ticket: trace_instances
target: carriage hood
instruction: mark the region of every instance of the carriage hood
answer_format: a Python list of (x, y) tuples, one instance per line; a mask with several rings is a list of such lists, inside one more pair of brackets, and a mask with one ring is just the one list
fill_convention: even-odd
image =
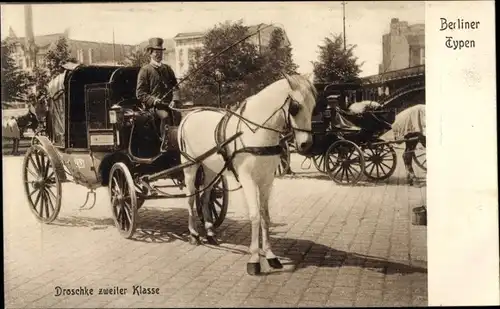
[(65, 98), (66, 94), (65, 89), (65, 82), (68, 71), (64, 71), (64, 72), (58, 75), (49, 82), (47, 86), (47, 89), (49, 97), (49, 111), (51, 119), (52, 131), (55, 145), (64, 145), (65, 125), (65, 119), (66, 115), (65, 106)]

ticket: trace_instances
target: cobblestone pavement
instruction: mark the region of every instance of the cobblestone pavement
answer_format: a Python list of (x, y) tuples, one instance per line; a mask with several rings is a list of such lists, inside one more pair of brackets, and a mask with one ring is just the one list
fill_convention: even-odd
[[(21, 183), (21, 157), (4, 157), (4, 210), (5, 294), (6, 308), (61, 307), (163, 307), (310, 306), (427, 306), (427, 272), (426, 227), (411, 225), (411, 208), (425, 204), (425, 187), (410, 187), (405, 184), (403, 163), (398, 153), (399, 165), (394, 176), (382, 183), (364, 182), (354, 187), (341, 187), (312, 169), (302, 170), (300, 165), (303, 157), (293, 156), (292, 168), (298, 174), (277, 179), (271, 200), (272, 240), (276, 253), (284, 260), (284, 270), (270, 270), (262, 260), (265, 276), (253, 277), (246, 275), (247, 247), (250, 242), (250, 227), (240, 191), (231, 192), (229, 213), (219, 232), (222, 242), (220, 247), (190, 245), (187, 240), (187, 213), (185, 200), (148, 201), (140, 211), (139, 227), (134, 240), (124, 240), (118, 233), (112, 222), (107, 192), (103, 187), (97, 191), (98, 200), (94, 209), (79, 211), (79, 206), (85, 201), (86, 189), (72, 184), (63, 184), (63, 204), (59, 219), (51, 225), (42, 225), (36, 222), (27, 205)], [(56, 287), (69, 288), (85, 287), (94, 289), (94, 296), (55, 296)], [(133, 295), (133, 286), (159, 288), (159, 295)], [(95, 295), (99, 288), (127, 288), (126, 295)], [(237, 185), (230, 182), (231, 189)]]

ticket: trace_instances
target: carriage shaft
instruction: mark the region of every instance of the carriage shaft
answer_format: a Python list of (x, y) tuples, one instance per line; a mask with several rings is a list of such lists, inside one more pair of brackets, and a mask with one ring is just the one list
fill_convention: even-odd
[(196, 157), (194, 161), (186, 162), (177, 166), (168, 169), (154, 174), (144, 176), (143, 179), (146, 181), (154, 181), (166, 178), (170, 175), (180, 171), (188, 167), (198, 164), (207, 158), (216, 153), (222, 148), (232, 142), (237, 138), (243, 134), (242, 132), (238, 132), (219, 145), (212, 148), (198, 157)]
[(156, 195), (145, 196), (144, 199), (145, 200), (150, 200), (165, 199), (184, 198), (188, 196), (185, 194), (160, 194)]
[(410, 141), (414, 141), (420, 139), (417, 137), (412, 137), (414, 138), (404, 139), (389, 141), (379, 142), (369, 143), (369, 145), (374, 146), (384, 145), (398, 143), (406, 142)]

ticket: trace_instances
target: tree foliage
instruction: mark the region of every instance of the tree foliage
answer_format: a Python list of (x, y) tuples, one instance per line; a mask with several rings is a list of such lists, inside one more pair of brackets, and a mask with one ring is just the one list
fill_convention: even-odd
[(4, 102), (21, 101), (26, 101), (29, 90), (28, 74), (24, 71), (20, 69), (12, 55), (14, 46), (13, 44), (4, 40), (1, 43), (1, 89), (2, 105)]
[(29, 101), (37, 107), (39, 105), (46, 105), (48, 102), (48, 98), (49, 98), (47, 86), (51, 78), (49, 70), (47, 68), (37, 67), (31, 71), (31, 73), (29, 76), (29, 82), (32, 87), (34, 91), (30, 93), (29, 97)]
[(343, 40), (341, 35), (332, 35), (332, 37), (326, 37), (324, 40), (324, 44), (319, 46), (319, 60), (313, 63), (313, 70), (315, 78), (315, 82), (334, 82), (338, 81), (343, 82), (349, 82), (357, 79), (361, 71), (360, 66), (363, 64), (358, 64), (358, 58), (354, 56), (353, 52), (356, 46), (356, 45), (349, 46), (344, 50)]
[(60, 37), (54, 46), (49, 49), (45, 57), (45, 61), (50, 77), (54, 77), (63, 72), (64, 70), (62, 67), (62, 65), (68, 62), (72, 62), (77, 63), (78, 61), (71, 57), (70, 50), (66, 38)]
[(150, 61), (150, 56), (145, 49), (137, 49), (128, 55), (127, 54), (125, 61), (123, 61), (119, 62), (120, 65), (131, 66), (137, 66), (141, 67), (149, 63)]
[[(291, 48), (284, 44), (284, 32), (280, 29), (276, 29), (272, 34), (269, 45), (260, 48), (249, 39), (232, 46), (233, 44), (250, 35), (249, 28), (240, 21), (233, 23), (229, 22), (218, 24), (205, 34), (203, 48), (189, 51), (189, 69), (187, 73), (189, 77), (181, 86), (182, 95), (185, 100), (190, 100), (197, 105), (218, 105), (219, 80), (221, 87), (221, 100), (224, 105), (233, 105), (258, 92), (271, 83), (283, 77), (280, 72), (294, 73), (297, 67), (292, 61)], [(221, 52), (232, 45), (228, 51)]]

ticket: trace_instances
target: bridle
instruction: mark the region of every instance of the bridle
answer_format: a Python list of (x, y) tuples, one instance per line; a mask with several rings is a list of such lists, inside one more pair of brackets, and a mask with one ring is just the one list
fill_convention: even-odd
[[(246, 107), (247, 101), (242, 102), (239, 107), (239, 108), (234, 111), (228, 108), (224, 108), (224, 109), (206, 106), (202, 107), (182, 108), (177, 108), (173, 107), (173, 103), (169, 104), (169, 108), (175, 111), (180, 112), (200, 111), (205, 110), (218, 111), (224, 110), (228, 116), (233, 116), (239, 119), (241, 123), (245, 124), (252, 133), (256, 133), (260, 129), (272, 131), (284, 135), (289, 135), (292, 131), (294, 135), (297, 131), (299, 132), (312, 133), (312, 131), (295, 127), (292, 124), (291, 117), (296, 117), (303, 107), (300, 103), (289, 94), (288, 95), (283, 104), (276, 110), (261, 124), (259, 124), (247, 118), (243, 114)], [(285, 122), (284, 130), (276, 129), (266, 125), (278, 112), (282, 112), (284, 116)], [(285, 109), (288, 103), (288, 111)]]

